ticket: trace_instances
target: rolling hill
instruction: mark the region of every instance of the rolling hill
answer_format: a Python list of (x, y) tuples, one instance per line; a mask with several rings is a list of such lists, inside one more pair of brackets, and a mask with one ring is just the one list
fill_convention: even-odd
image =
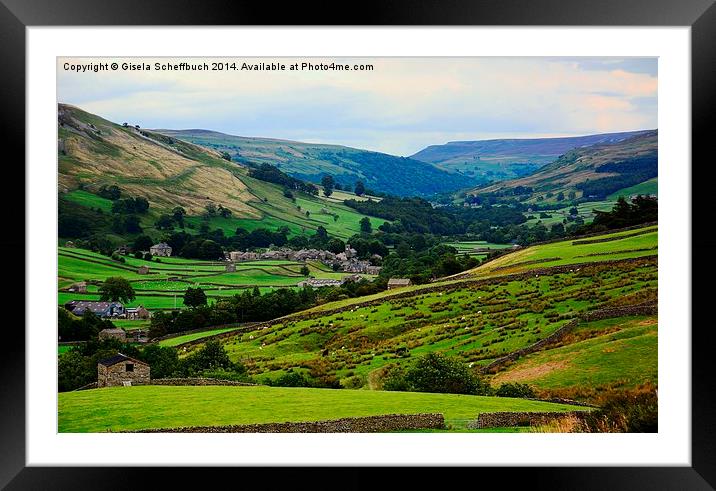
[[(618, 384), (627, 387), (656, 382), (655, 307), (658, 289), (657, 228), (653, 226), (574, 240), (566, 240), (517, 250), (459, 276), (427, 284), (391, 290), (365, 297), (332, 302), (275, 320), (261, 330), (222, 336), (221, 340), (232, 359), (243, 362), (258, 379), (278, 377), (290, 370), (327, 373), (338, 377), (345, 387), (379, 389), (388, 367), (409, 363), (416, 357), (431, 352), (439, 352), (460, 358), (476, 370), (483, 369), (502, 357), (559, 334), (572, 324), (584, 319), (557, 347), (572, 346), (546, 355), (534, 354), (537, 365), (565, 359), (571, 351), (593, 362), (580, 361), (579, 372), (571, 373), (561, 364), (559, 377), (540, 384), (540, 372), (524, 372), (531, 365), (515, 364), (521, 372), (509, 377), (510, 364), (501, 368), (494, 380), (535, 380), (535, 387), (547, 390), (570, 390), (568, 381), (578, 379), (587, 397), (601, 385)], [(630, 360), (632, 365), (628, 371), (610, 364), (610, 359)], [(584, 381), (588, 370), (594, 382)], [(642, 338), (625, 341), (633, 334)]]
[(326, 174), (333, 175), (337, 182), (352, 187), (357, 180), (362, 180), (368, 189), (399, 196), (427, 196), (438, 193), (450, 192), (473, 186), (480, 181), (461, 173), (456, 169), (441, 169), (423, 161), (337, 145), (315, 144), (266, 138), (242, 137), (211, 131), (198, 129), (178, 130), (160, 129), (154, 131), (170, 137), (201, 145), (215, 151), (228, 153), (234, 161), (246, 164), (273, 164), (291, 176), (316, 183)]
[[(238, 226), (251, 230), (260, 227), (275, 229), (286, 225), (293, 234), (315, 230), (322, 225), (332, 235), (345, 239), (359, 231), (359, 222), (363, 216), (336, 200), (295, 192), (295, 201), (285, 196), (282, 186), (252, 178), (247, 167), (224, 159), (219, 152), (199, 145), (129, 125), (120, 125), (72, 106), (58, 104), (58, 142), (60, 213), (80, 216), (98, 226), (108, 220), (113, 202), (97, 194), (103, 185), (120, 187), (124, 197), (146, 197), (150, 204), (149, 212), (141, 217), (141, 225), (147, 233), (159, 232), (153, 226), (160, 215), (180, 206), (186, 210), (188, 223), (196, 227), (209, 202), (232, 211), (229, 218), (219, 216), (211, 217), (210, 228), (220, 228), (232, 233)], [(372, 224), (376, 227), (386, 221), (376, 219)], [(104, 231), (111, 238), (109, 227)], [(349, 199), (356, 196), (344, 193)]]
[(569, 151), (553, 162), (542, 167), (537, 172), (525, 177), (504, 181), (475, 189), (471, 193), (476, 195), (493, 194), (502, 195), (529, 194), (532, 202), (541, 196), (549, 201), (547, 194), (556, 195), (561, 192), (566, 194), (573, 191), (577, 197), (583, 197), (595, 200), (605, 199), (621, 190), (656, 178), (658, 171), (658, 130), (651, 130), (614, 143), (602, 143)]
[(571, 150), (598, 144), (612, 144), (647, 132), (643, 131), (599, 134), (575, 137), (524, 139), (503, 139), (449, 142), (442, 145), (432, 145), (414, 154), (411, 158), (433, 164), (445, 170), (460, 171), (467, 175), (497, 181), (521, 177), (531, 174), (542, 166), (552, 162), (562, 155)]

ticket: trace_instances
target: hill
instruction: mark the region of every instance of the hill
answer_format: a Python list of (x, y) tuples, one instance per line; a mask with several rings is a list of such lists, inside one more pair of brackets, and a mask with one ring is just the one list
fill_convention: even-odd
[(441, 169), (423, 161), (337, 145), (316, 144), (276, 139), (234, 136), (218, 132), (197, 129), (181, 130), (160, 129), (155, 131), (170, 137), (201, 145), (215, 151), (228, 153), (233, 161), (245, 164), (259, 164), (266, 163), (277, 166), (284, 172), (294, 177), (316, 183), (326, 174), (333, 175), (337, 182), (352, 188), (356, 180), (362, 180), (366, 187), (375, 191), (400, 196), (427, 196), (437, 193), (450, 192), (473, 186), (480, 182), (460, 173), (455, 169)]
[[(257, 379), (275, 379), (292, 370), (336, 376), (345, 387), (380, 389), (387, 370), (392, 366), (409, 364), (414, 357), (435, 351), (460, 358), (476, 370), (486, 367), (500, 358), (556, 336), (581, 318), (611, 319), (614, 326), (625, 326), (634, 315), (643, 315), (642, 305), (651, 313), (657, 299), (657, 239), (655, 226), (640, 229), (542, 245), (510, 253), (462, 275), (429, 284), (391, 290), (367, 297), (332, 302), (275, 320), (261, 331), (224, 335), (221, 340), (232, 359), (243, 362)], [(640, 367), (642, 375), (633, 379), (634, 371), (621, 371), (610, 366), (605, 355), (593, 367), (594, 383), (583, 383), (583, 388), (596, 390), (599, 385), (620, 381), (625, 386), (656, 380), (648, 374), (655, 374), (656, 342), (646, 345), (623, 342), (609, 345), (615, 349), (627, 350), (618, 356)], [(631, 349), (649, 350), (649, 356), (629, 355)], [(602, 370), (612, 370), (598, 377), (594, 374)], [(600, 348), (591, 347), (591, 352), (597, 356)], [(187, 354), (197, 349), (198, 345), (188, 347)], [(583, 336), (574, 338), (575, 342), (587, 339)]]
[(614, 143), (603, 143), (569, 151), (550, 164), (546, 165), (533, 174), (522, 178), (504, 181), (473, 190), (471, 194), (505, 196), (528, 195), (529, 201), (548, 200), (560, 193), (567, 195), (573, 191), (577, 198), (583, 197), (593, 200), (601, 200), (621, 190), (656, 178), (658, 173), (658, 131), (651, 130)]
[[(60, 195), (60, 219), (72, 217), (75, 227), (61, 227), (61, 231), (70, 229), (78, 233), (100, 232), (113, 241), (126, 240), (126, 233), (114, 234), (111, 228), (113, 200), (100, 196), (102, 186), (119, 186), (123, 197), (145, 197), (149, 203), (149, 210), (140, 216), (140, 226), (151, 235), (162, 233), (154, 227), (157, 219), (180, 205), (186, 212), (188, 226), (196, 229), (209, 204), (220, 205), (231, 212), (230, 217), (214, 216), (209, 218), (209, 226), (232, 234), (238, 226), (250, 230), (261, 227), (275, 229), (284, 225), (294, 234), (315, 230), (321, 225), (333, 236), (347, 238), (360, 231), (359, 222), (363, 216), (338, 201), (297, 191), (293, 199), (286, 197), (282, 186), (252, 178), (246, 166), (224, 159), (219, 152), (182, 140), (132, 126), (117, 124), (72, 106), (60, 104), (58, 108), (58, 155), (59, 165), (58, 188)], [(374, 228), (386, 221), (374, 219)], [(351, 193), (344, 193), (346, 197), (355, 198)]]
[(503, 139), (449, 142), (442, 145), (432, 145), (414, 154), (411, 158), (433, 164), (445, 170), (460, 171), (467, 175), (497, 181), (522, 177), (535, 171), (544, 165), (552, 162), (562, 155), (571, 150), (598, 144), (610, 144), (617, 143), (631, 137), (645, 133), (647, 131), (633, 131), (631, 132), (611, 133), (572, 137), (524, 139)]

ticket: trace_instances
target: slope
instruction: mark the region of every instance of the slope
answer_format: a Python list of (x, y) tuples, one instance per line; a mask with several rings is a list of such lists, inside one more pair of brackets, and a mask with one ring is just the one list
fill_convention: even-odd
[(498, 195), (529, 194), (532, 201), (539, 197), (546, 198), (546, 194), (556, 195), (561, 192), (565, 194), (573, 191), (577, 197), (593, 199), (603, 199), (618, 190), (655, 178), (658, 171), (658, 132), (654, 129), (615, 143), (605, 143), (571, 150), (552, 163), (546, 165), (533, 174), (526, 177), (501, 182), (473, 190), (472, 194), (481, 195), (489, 194)]
[[(258, 227), (278, 228), (287, 225), (292, 233), (315, 230), (320, 226), (327, 228), (330, 234), (342, 238), (348, 238), (359, 230), (359, 221), (364, 216), (338, 202), (298, 192), (296, 203), (285, 196), (281, 186), (251, 178), (245, 166), (225, 160), (217, 151), (133, 126), (116, 124), (72, 106), (60, 104), (58, 108), (58, 129), (59, 191), (63, 205), (60, 209), (75, 213), (85, 213), (88, 220), (98, 222), (106, 220), (113, 202), (96, 194), (103, 185), (118, 185), (125, 196), (145, 196), (150, 204), (149, 214), (142, 217), (142, 228), (150, 234), (158, 216), (180, 206), (186, 210), (189, 223), (196, 225), (207, 204), (221, 205), (232, 212), (231, 218), (213, 217), (210, 223), (211, 228), (223, 228), (228, 235), (239, 226), (252, 230)], [(374, 219), (374, 227), (386, 221)], [(104, 213), (104, 217), (96, 214), (97, 208)]]
[(631, 131), (633, 132), (610, 133), (573, 137), (524, 139), (503, 139), (449, 142), (442, 145), (432, 145), (414, 154), (411, 158), (434, 164), (443, 169), (462, 172), (471, 176), (482, 177), (495, 181), (521, 177), (533, 172), (543, 165), (550, 163), (570, 150), (597, 144), (612, 144), (643, 133), (646, 131)]
[(436, 193), (449, 192), (476, 185), (478, 181), (453, 170), (447, 171), (418, 160), (336, 145), (315, 144), (266, 138), (255, 138), (235, 136), (207, 130), (176, 130), (162, 129), (156, 131), (168, 136), (199, 144), (219, 152), (227, 152), (235, 162), (257, 164), (268, 163), (276, 166), (293, 177), (318, 183), (324, 175), (330, 174), (340, 183), (352, 187), (357, 180), (362, 180), (370, 190), (401, 196), (426, 196)]

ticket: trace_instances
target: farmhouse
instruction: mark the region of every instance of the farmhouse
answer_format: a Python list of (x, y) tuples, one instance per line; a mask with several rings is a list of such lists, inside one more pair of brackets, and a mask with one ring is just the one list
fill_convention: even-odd
[(124, 316), (125, 312), (124, 306), (119, 302), (101, 302), (87, 301), (73, 300), (64, 304), (65, 308), (77, 316), (82, 316), (87, 311), (91, 311), (96, 315), (103, 318), (110, 317), (117, 317)]
[(141, 304), (137, 307), (133, 308), (126, 308), (126, 319), (130, 320), (149, 319), (151, 316), (151, 312), (145, 308)]
[(161, 242), (150, 247), (150, 253), (154, 256), (164, 256), (166, 257), (171, 256), (172, 251), (172, 247), (165, 242)]
[(388, 282), (387, 289), (389, 290), (408, 286), (412, 285), (412, 283), (410, 279), (397, 278), (391, 278)]
[(137, 274), (143, 275), (148, 274), (149, 270), (149, 267), (145, 265), (143, 265), (139, 267), (137, 271)]
[(126, 334), (124, 330), (116, 328), (117, 329), (104, 329), (99, 332), (98, 336), (100, 340), (109, 339), (117, 339), (123, 342), (127, 341), (126, 340)]
[(98, 375), (97, 388), (120, 386), (145, 385), (150, 383), (150, 366), (143, 362), (119, 353), (117, 355), (99, 361), (97, 367)]

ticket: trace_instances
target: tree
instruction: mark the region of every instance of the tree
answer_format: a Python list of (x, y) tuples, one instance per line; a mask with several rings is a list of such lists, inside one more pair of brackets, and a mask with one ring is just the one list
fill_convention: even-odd
[(370, 219), (367, 217), (365, 217), (360, 220), (360, 229), (362, 233), (364, 233), (368, 234), (372, 233), (372, 225)]
[(174, 220), (172, 216), (163, 213), (155, 223), (155, 226), (160, 230), (170, 230), (174, 228)]
[(408, 369), (405, 376), (406, 381), (413, 391), (464, 394), (485, 395), (490, 393), (490, 386), (480, 379), (460, 360), (448, 357), (436, 352), (431, 352), (419, 358), (415, 365)]
[(205, 292), (199, 287), (195, 288), (189, 287), (186, 291), (183, 298), (184, 304), (189, 307), (194, 307), (205, 306), (207, 303), (207, 298)]
[(212, 216), (216, 215), (217, 209), (215, 204), (211, 202), (205, 206), (208, 216)]
[(331, 195), (335, 186), (335, 182), (332, 176), (330, 175), (326, 175), (322, 178), (321, 183), (324, 189), (324, 195), (328, 197), (329, 196)]
[(133, 245), (133, 249), (135, 252), (140, 251), (145, 251), (149, 250), (153, 243), (152, 238), (146, 235), (141, 235), (136, 238)]
[(182, 228), (184, 228), (184, 218), (186, 214), (185, 208), (178, 206), (172, 210), (172, 217), (177, 224)]
[(100, 297), (100, 301), (107, 301), (128, 303), (135, 299), (135, 293), (130, 283), (127, 279), (120, 277), (108, 277), (105, 281), (99, 288)]
[(305, 265), (303, 265), (300, 270), (300, 272), (303, 276), (307, 276), (311, 273), (310, 272), (309, 268)]
[(365, 187), (362, 181), (358, 180), (357, 182), (356, 180), (354, 191), (357, 196), (361, 196), (366, 193), (365, 192)]

